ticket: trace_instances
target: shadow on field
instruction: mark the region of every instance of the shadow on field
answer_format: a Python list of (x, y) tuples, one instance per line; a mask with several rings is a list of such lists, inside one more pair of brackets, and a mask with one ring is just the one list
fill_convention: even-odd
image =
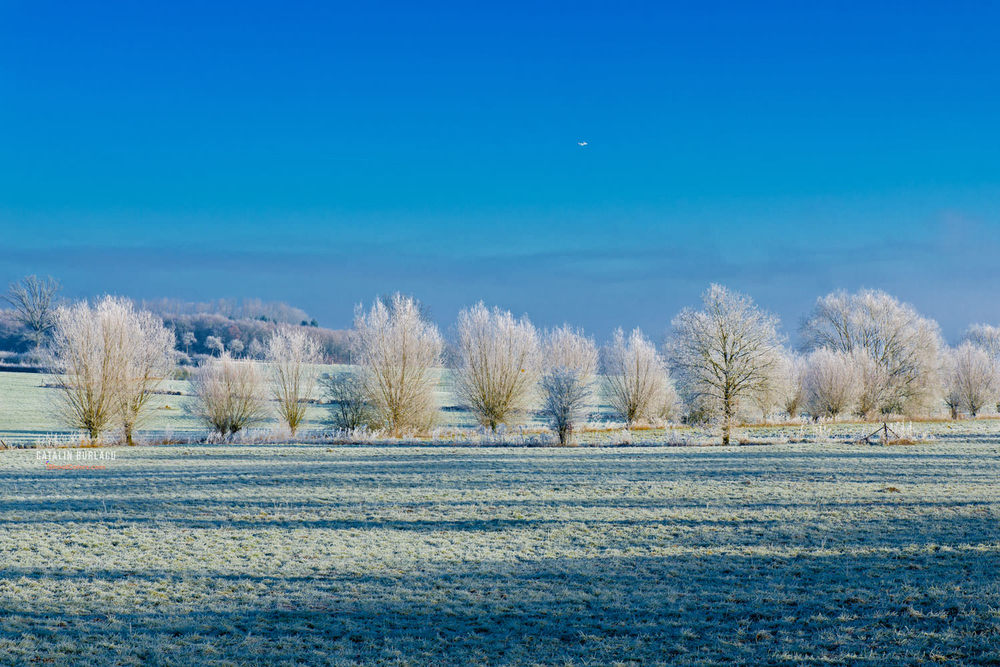
[[(998, 471), (995, 451), (971, 466), (966, 455), (908, 450), (684, 452), (628, 451), (607, 455), (584, 451), (428, 453), (335, 452), (329, 459), (315, 449), (297, 448), (278, 460), (231, 458), (213, 449), (211, 468), (158, 455), (126, 468), (80, 474), (18, 468), (0, 482), (0, 537), (34, 529), (35, 541), (7, 541), (0, 571), (0, 662), (44, 661), (102, 664), (321, 663), (454, 664), (576, 663), (884, 663), (1000, 661), (1000, 504), (985, 492)], [(220, 536), (253, 552), (214, 552)], [(317, 549), (334, 542), (340, 551)]]
[[(7, 593), (0, 604), (5, 621), (0, 636), (14, 643), (30, 632), (35, 655), (48, 655), (67, 637), (98, 661), (114, 662), (120, 658), (162, 662), (246, 657), (243, 651), (261, 651), (275, 661), (378, 660), (456, 664), (535, 661), (550, 663), (583, 658), (602, 663), (633, 658), (642, 662), (815, 660), (894, 662), (934, 658), (980, 662), (998, 658), (996, 553), (914, 551), (853, 555), (812, 555), (789, 558), (709, 553), (673, 558), (598, 558), (494, 563), (430, 564), (393, 576), (347, 576), (333, 569), (314, 578), (111, 570), (29, 573), (8, 567), (2, 574)], [(70, 583), (105, 592), (129, 586), (137, 597), (129, 604), (102, 602), (99, 596), (46, 610), (8, 593), (38, 585), (58, 592)], [(171, 599), (178, 589), (204, 593), (201, 603)], [(167, 600), (147, 605), (150, 589), (163, 590)]]

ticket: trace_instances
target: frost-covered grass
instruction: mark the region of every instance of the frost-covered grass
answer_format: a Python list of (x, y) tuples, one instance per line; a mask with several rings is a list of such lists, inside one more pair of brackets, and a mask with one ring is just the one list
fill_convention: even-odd
[[(51, 387), (54, 378), (43, 374), (0, 372), (0, 440), (14, 446), (50, 446), (54, 443), (79, 442), (83, 433), (70, 431), (60, 422), (57, 407), (58, 390)], [(522, 425), (503, 429), (502, 433), (484, 433), (476, 424), (470, 413), (456, 405), (450, 373), (443, 370), (435, 401), (441, 406), (437, 428), (421, 439), (439, 444), (492, 444), (535, 445), (556, 443), (556, 437), (538, 413), (527, 415)], [(609, 406), (599, 398), (590, 408), (590, 421), (573, 438), (582, 445), (704, 445), (720, 441), (719, 429), (668, 426), (663, 428), (642, 428), (626, 431), (611, 413)], [(208, 429), (189, 409), (193, 401), (190, 383), (183, 380), (170, 380), (161, 388), (178, 394), (157, 394), (151, 399), (152, 415), (138, 435), (138, 440), (153, 444), (168, 440), (205, 440)], [(734, 430), (734, 440), (753, 443), (842, 442), (870, 433), (878, 424), (839, 423), (805, 424), (789, 426), (758, 425)], [(983, 430), (1000, 433), (1000, 425), (995, 418), (972, 422), (942, 422), (897, 424), (892, 427), (922, 440), (955, 429), (977, 433)], [(298, 435), (309, 442), (339, 443), (352, 439), (331, 432), (329, 406), (310, 403), (307, 409), (307, 422)], [(273, 414), (269, 420), (240, 437), (254, 443), (283, 441), (287, 438)], [(371, 434), (354, 440), (368, 443), (384, 439), (382, 434)], [(105, 435), (105, 442), (114, 442), (118, 434), (112, 431)], [(342, 371), (345, 367), (325, 366), (327, 372)]]
[(977, 663), (1000, 661), (1000, 441), (994, 432), (942, 434), (930, 444), (902, 447), (795, 444), (722, 448), (463, 448), (439, 446), (171, 446), (100, 450), (117, 456), (102, 469), (46, 469), (33, 450), (0, 451), (0, 661), (96, 664), (556, 664), (813, 663), (890, 664), (938, 661)]

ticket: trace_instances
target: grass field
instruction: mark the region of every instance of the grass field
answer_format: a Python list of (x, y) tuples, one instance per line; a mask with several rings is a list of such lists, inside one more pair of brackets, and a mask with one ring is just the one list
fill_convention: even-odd
[(115, 460), (89, 462), (105, 469), (47, 469), (34, 450), (0, 451), (0, 660), (12, 663), (145, 664), (682, 664), (1000, 662), (1000, 437), (982, 426), (977, 432), (941, 434), (932, 444), (904, 447), (785, 445), (720, 448), (511, 448), (264, 446), (172, 446), (114, 449)]

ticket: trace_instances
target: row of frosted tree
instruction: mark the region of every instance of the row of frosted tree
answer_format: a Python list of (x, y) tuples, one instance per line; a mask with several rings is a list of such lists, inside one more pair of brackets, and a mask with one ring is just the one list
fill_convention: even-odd
[[(675, 317), (665, 343), (658, 347), (637, 329), (628, 333), (618, 330), (604, 347), (570, 326), (539, 332), (527, 318), (480, 303), (459, 313), (450, 369), (455, 397), (483, 427), (492, 430), (521, 421), (532, 412), (542, 415), (563, 444), (569, 442), (600, 398), (626, 426), (680, 420), (718, 425), (727, 444), (734, 424), (760, 420), (893, 415), (930, 416), (943, 411), (974, 416), (996, 405), (1000, 391), (1000, 328), (974, 326), (956, 348), (946, 346), (936, 323), (882, 291), (838, 292), (820, 298), (802, 328), (803, 349), (795, 353), (785, 346), (776, 318), (759, 309), (748, 297), (714, 284), (703, 295), (701, 307), (685, 309)], [(320, 350), (306, 328), (279, 325), (267, 341), (264, 362), (235, 358), (226, 352), (205, 361), (192, 376), (195, 411), (219, 437), (228, 437), (275, 414), (294, 437), (320, 382), (324, 383), (341, 427), (367, 427), (397, 437), (429, 431), (440, 416), (436, 392), (442, 380), (444, 339), (413, 298), (397, 295), (357, 310), (351, 338), (354, 371), (320, 378)], [(61, 390), (61, 413), (66, 423), (96, 440), (108, 429), (119, 428), (128, 443), (150, 413), (151, 398), (175, 369), (175, 340), (159, 318), (121, 298), (106, 297), (94, 304), (83, 302), (56, 310), (46, 354)]]

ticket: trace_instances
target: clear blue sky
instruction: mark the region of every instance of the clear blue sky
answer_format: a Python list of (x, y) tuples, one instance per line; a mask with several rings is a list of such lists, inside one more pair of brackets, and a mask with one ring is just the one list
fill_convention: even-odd
[(675, 313), (714, 280), (746, 292), (781, 316), (790, 335), (816, 296), (836, 288), (883, 287), (939, 320), (950, 339), (971, 321), (1000, 322), (1000, 45), (1000, 6), (987, 3), (589, 3), (460, 3), (64, 2), (0, 0), (0, 281), (35, 272), (59, 277), (71, 297), (111, 292), (140, 297), (262, 297), (301, 305), (327, 326), (347, 326), (355, 303), (395, 289), (416, 294), (447, 327), (459, 308), (481, 298), (550, 325), (569, 320), (604, 338), (614, 326), (640, 326), (659, 338)]

